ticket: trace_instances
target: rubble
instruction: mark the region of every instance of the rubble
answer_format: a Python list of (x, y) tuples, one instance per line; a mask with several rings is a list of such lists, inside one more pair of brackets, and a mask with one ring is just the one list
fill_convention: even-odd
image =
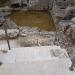
[[(19, 30), (15, 29), (7, 29), (8, 37), (9, 39), (13, 39), (17, 37), (19, 34)], [(6, 32), (2, 29), (0, 29), (0, 40), (5, 39), (6, 38), (5, 33)]]
[(23, 28), (25, 27), (21, 28), (20, 29), (20, 37), (18, 39), (19, 44), (21, 44), (23, 46), (44, 46), (53, 45), (54, 44), (55, 34), (54, 32), (43, 31), (39, 31), (39, 29), (34, 27), (35, 28), (27, 27)]
[(25, 36), (29, 34), (34, 34), (39, 33), (40, 29), (38, 27), (34, 27), (22, 26), (24, 27), (19, 27), (20, 34), (19, 35), (24, 37)]

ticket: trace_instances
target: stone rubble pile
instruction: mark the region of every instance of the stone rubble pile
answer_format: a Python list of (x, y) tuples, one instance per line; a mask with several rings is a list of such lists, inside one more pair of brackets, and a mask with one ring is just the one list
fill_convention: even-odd
[[(13, 39), (17, 37), (19, 34), (19, 30), (15, 29), (8, 29), (7, 32), (8, 33), (8, 37), (9, 39)], [(2, 29), (0, 29), (0, 40), (2, 40), (6, 38), (5, 31)]]
[(37, 27), (33, 27), (23, 26), (24, 27), (19, 27), (20, 34), (18, 35), (25, 37), (27, 35), (31, 34), (35, 34), (39, 32), (41, 30)]
[[(15, 28), (9, 29), (7, 29), (7, 32), (9, 40), (12, 40), (17, 39), (18, 44), (23, 47), (27, 47), (40, 46), (45, 46), (54, 45), (55, 36), (55, 32), (42, 31), (38, 28), (37, 27), (33, 27), (23, 26), (25, 27), (20, 27), (13, 29)], [(2, 40), (6, 39), (6, 37), (4, 29), (0, 29), (0, 33), (1, 31), (0, 36), (0, 40)]]
[[(27, 46), (25, 47), (34, 46), (44, 46), (53, 45), (54, 44), (55, 34), (54, 32), (40, 31), (38, 28), (34, 27), (34, 28), (29, 27), (21, 27), (20, 30), (20, 37), (18, 39), (19, 44), (22, 46)], [(28, 28), (28, 29), (27, 30), (27, 28)]]

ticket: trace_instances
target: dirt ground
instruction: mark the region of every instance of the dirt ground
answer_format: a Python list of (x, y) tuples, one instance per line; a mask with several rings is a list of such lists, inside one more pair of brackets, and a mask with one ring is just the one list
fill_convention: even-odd
[(15, 23), (19, 26), (24, 26), (37, 27), (41, 29), (41, 30), (54, 31), (55, 29), (55, 25), (54, 27), (52, 17), (50, 18), (47, 12), (44, 12), (40, 11), (42, 12), (38, 11), (14, 11), (11, 16), (11, 19), (15, 21)]

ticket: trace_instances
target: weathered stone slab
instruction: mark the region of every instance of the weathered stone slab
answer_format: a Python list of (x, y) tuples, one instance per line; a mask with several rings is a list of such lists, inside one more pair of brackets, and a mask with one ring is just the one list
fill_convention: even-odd
[(13, 49), (4, 54), (2, 52), (0, 55), (0, 61), (4, 63), (13, 63), (24, 62), (28, 62), (29, 60), (29, 62), (33, 61), (44, 60), (48, 60), (54, 58), (59, 58), (63, 59), (68, 58), (68, 56), (65, 50), (66, 49), (62, 49), (58, 46), (42, 46), (38, 47), (25, 47), (15, 48), (11, 48)]
[[(61, 47), (53, 46), (43, 46), (41, 47), (31, 47), (25, 48), (27, 47), (23, 48), (15, 48), (15, 49), (13, 48), (12, 50), (8, 51), (8, 53), (2, 55), (1, 53), (0, 56), (0, 61), (3, 61), (3, 63), (0, 67), (0, 74), (4, 75), (8, 74), (6, 75), (11, 75), (9, 74), (14, 75), (75, 75), (75, 72), (71, 72), (69, 71), (69, 67), (71, 64), (71, 62), (67, 56), (66, 52), (64, 52), (66, 51), (60, 48)], [(58, 56), (51, 56), (51, 51), (52, 51)], [(59, 49), (59, 53), (58, 51)]]

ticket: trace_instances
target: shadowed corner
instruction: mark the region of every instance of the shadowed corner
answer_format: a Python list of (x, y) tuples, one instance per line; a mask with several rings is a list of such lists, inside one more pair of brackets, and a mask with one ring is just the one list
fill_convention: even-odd
[(0, 62), (0, 66), (4, 65), (3, 64), (3, 62)]
[(2, 53), (7, 53), (8, 51), (3, 50)]

